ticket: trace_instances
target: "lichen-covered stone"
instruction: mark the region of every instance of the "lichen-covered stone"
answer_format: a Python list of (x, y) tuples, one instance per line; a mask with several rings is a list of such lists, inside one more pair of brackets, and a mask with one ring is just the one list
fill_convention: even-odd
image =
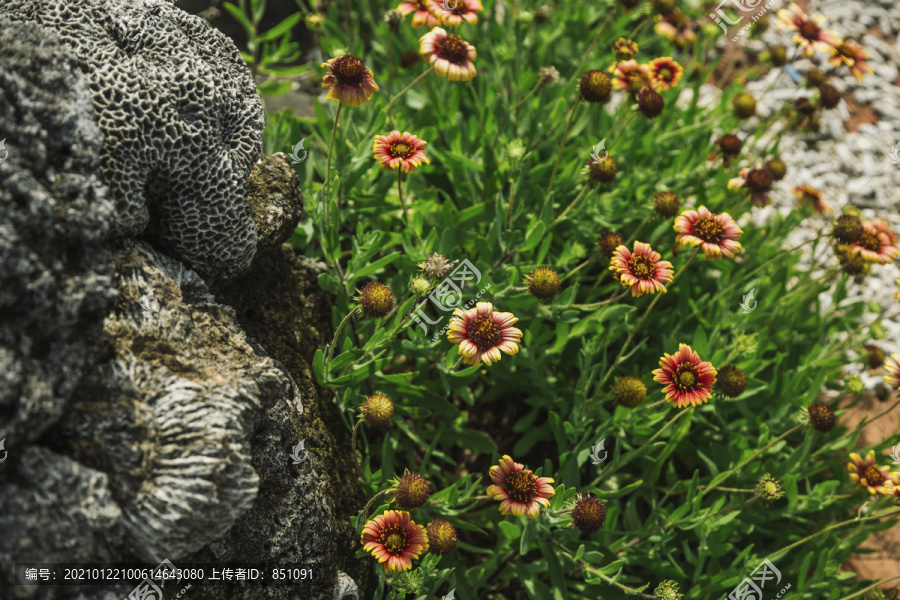
[(116, 208), (115, 234), (127, 237), (143, 233), (157, 237), (169, 250), (203, 275), (224, 280), (246, 270), (255, 254), (257, 238), (247, 198), (247, 175), (260, 154), (264, 112), (252, 78), (232, 40), (164, 0), (123, 1), (85, 0), (3, 0), (0, 12), (12, 20), (33, 22), (57, 33), (88, 79), (96, 121), (104, 139), (100, 154), (101, 174)]
[(295, 170), (284, 153), (276, 154), (262, 158), (254, 165), (249, 178), (248, 195), (254, 222), (256, 223), (258, 237), (257, 254), (263, 254), (284, 243), (292, 234), (299, 220), (305, 217), (302, 193), (299, 178)]
[(70, 393), (97, 356), (96, 347), (102, 333), (103, 320), (116, 295), (107, 253), (103, 246), (116, 215), (97, 174), (102, 137), (93, 120), (90, 93), (70, 51), (61, 44), (53, 32), (34, 24), (12, 22), (0, 15), (0, 140), (5, 140), (0, 155), (0, 439), (6, 438), (7, 451), (35, 440), (64, 413)]

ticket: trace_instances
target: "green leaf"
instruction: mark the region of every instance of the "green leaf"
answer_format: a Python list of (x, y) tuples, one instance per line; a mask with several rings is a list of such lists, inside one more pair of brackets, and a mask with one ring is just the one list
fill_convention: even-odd
[(275, 40), (288, 33), (297, 25), (302, 17), (301, 13), (296, 13), (289, 16), (276, 25), (276, 26), (261, 34), (257, 38), (257, 42), (266, 42)]
[(706, 333), (703, 327), (698, 324), (695, 330), (692, 344), (692, 348), (701, 358), (708, 358), (709, 349), (708, 346), (708, 341)]
[(499, 527), (505, 537), (510, 541), (514, 541), (520, 537), (522, 533), (518, 526), (508, 521), (499, 521)]
[(322, 349), (317, 349), (313, 361), (313, 373), (317, 382), (324, 385), (327, 381), (324, 362), (325, 356)]
[(244, 29), (248, 38), (252, 37), (253, 27), (249, 20), (239, 7), (231, 3), (223, 3), (223, 6), (228, 13), (239, 22)]

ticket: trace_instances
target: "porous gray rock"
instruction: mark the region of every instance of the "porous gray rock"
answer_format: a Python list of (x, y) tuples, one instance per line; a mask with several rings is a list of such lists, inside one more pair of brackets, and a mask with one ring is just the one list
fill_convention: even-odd
[(258, 242), (257, 254), (263, 254), (279, 246), (289, 238), (300, 219), (304, 217), (303, 196), (298, 175), (284, 152), (261, 158), (254, 166), (249, 177), (248, 194), (252, 215), (257, 228)]
[(115, 234), (125, 237), (145, 233), (156, 237), (176, 256), (206, 277), (227, 279), (247, 269), (255, 253), (257, 238), (247, 199), (247, 176), (260, 153), (264, 113), (251, 76), (232, 40), (164, 0), (5, 0), (0, 6), (0, 13), (15, 21), (33, 22), (55, 32), (75, 57), (79, 69), (88, 78), (96, 120), (104, 139), (100, 155), (101, 172), (116, 208)]
[(7, 451), (38, 439), (65, 411), (69, 396), (96, 356), (104, 318), (116, 296), (108, 255), (103, 246), (115, 217), (97, 173), (102, 137), (93, 120), (90, 92), (69, 51), (59, 43), (54, 33), (34, 24), (12, 22), (0, 16), (0, 140), (4, 141), (0, 156), (0, 439), (6, 438)]

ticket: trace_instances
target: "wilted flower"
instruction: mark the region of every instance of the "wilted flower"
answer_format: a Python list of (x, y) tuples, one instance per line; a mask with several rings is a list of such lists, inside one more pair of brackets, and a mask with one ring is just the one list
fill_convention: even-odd
[(637, 93), (641, 88), (645, 86), (653, 88), (655, 84), (648, 65), (639, 64), (634, 60), (628, 60), (613, 64), (609, 70), (614, 73), (614, 77), (612, 81), (612, 87), (618, 90), (625, 89), (632, 93)]
[(885, 383), (892, 388), (896, 389), (900, 389), (900, 354), (891, 354), (890, 357), (886, 359), (884, 365), (886, 372), (884, 379)]
[(398, 30), (399, 26), (403, 19), (404, 15), (402, 12), (396, 9), (393, 9), (386, 12), (384, 16), (384, 20), (388, 25), (391, 31), (395, 32)]
[(371, 553), (382, 564), (385, 571), (405, 571), (411, 568), (413, 560), (428, 549), (428, 540), (423, 527), (411, 521), (409, 512), (403, 511), (397, 511), (391, 510), (368, 521), (363, 530), (361, 541), (365, 550)]
[(649, 70), (654, 89), (666, 90), (677, 85), (683, 74), (683, 68), (669, 56), (655, 59), (648, 64)]
[(725, 257), (732, 257), (738, 252), (742, 250), (742, 246), (737, 240), (743, 233), (729, 213), (713, 214), (703, 205), (697, 210), (687, 210), (675, 219), (674, 229), (678, 234), (675, 240), (682, 245), (700, 246), (707, 259)]
[(457, 534), (455, 528), (447, 521), (440, 519), (434, 519), (426, 526), (426, 532), (429, 544), (429, 552), (436, 555), (441, 556), (446, 555), (455, 548), (457, 541)]
[(363, 417), (369, 425), (376, 426), (383, 426), (387, 424), (391, 418), (394, 412), (393, 402), (386, 396), (378, 392), (367, 397), (362, 405), (361, 410)]
[(630, 408), (634, 408), (640, 405), (646, 399), (647, 389), (645, 385), (639, 378), (632, 376), (625, 376), (618, 380), (614, 386), (613, 391), (613, 395), (618, 404)]
[(648, 118), (654, 118), (660, 114), (664, 107), (664, 101), (661, 95), (655, 91), (647, 87), (642, 87), (638, 95), (638, 106), (642, 113)]
[(716, 383), (717, 371), (710, 363), (702, 361), (697, 353), (685, 344), (679, 344), (679, 351), (674, 355), (665, 354), (660, 360), (660, 368), (653, 371), (655, 381), (667, 386), (663, 390), (666, 395), (666, 400), (672, 403), (677, 408), (704, 404), (711, 396), (712, 386)]
[(746, 118), (755, 115), (756, 111), (756, 100), (751, 94), (744, 92), (735, 96), (731, 101), (737, 115), (742, 118)]
[(364, 316), (371, 318), (379, 318), (388, 314), (393, 307), (394, 303), (394, 298), (390, 288), (379, 282), (367, 282), (359, 292), (358, 300), (359, 304), (359, 313)]
[(836, 421), (834, 410), (826, 403), (817, 400), (811, 403), (807, 408), (808, 420), (813, 429), (821, 433), (829, 433), (834, 426)]
[(542, 266), (533, 270), (526, 278), (526, 283), (529, 293), (537, 298), (544, 300), (549, 300), (558, 294), (561, 284), (559, 276), (552, 268)]
[(832, 211), (832, 206), (822, 199), (823, 192), (816, 188), (804, 184), (793, 188), (792, 192), (798, 200), (798, 205), (803, 206), (809, 204), (813, 205), (813, 209), (817, 214), (822, 215)]
[(598, 244), (603, 255), (611, 259), (614, 255), (617, 248), (625, 242), (619, 233), (611, 232), (606, 232), (598, 238)]
[(329, 73), (324, 76), (323, 85), (330, 88), (326, 99), (337, 100), (348, 106), (358, 106), (369, 100), (373, 94), (380, 89), (374, 79), (372, 71), (366, 67), (361, 59), (352, 53), (348, 53), (321, 64), (321, 66), (329, 69)]
[(639, 296), (647, 293), (666, 292), (665, 283), (672, 281), (672, 266), (670, 262), (661, 260), (661, 255), (657, 252), (653, 251), (650, 245), (636, 241), (632, 252), (623, 244), (616, 249), (609, 268), (617, 274), (620, 282), (623, 286), (630, 286), (632, 296)]
[(859, 216), (848, 214), (842, 214), (836, 220), (833, 226), (832, 235), (838, 243), (846, 245), (855, 243), (860, 239), (863, 233), (863, 226)]
[(766, 474), (757, 482), (757, 493), (763, 501), (764, 505), (769, 506), (784, 495), (781, 484), (774, 478), (770, 475)]
[(862, 224), (863, 230), (859, 240), (849, 246), (850, 250), (856, 252), (862, 256), (866, 262), (882, 264), (889, 264), (900, 255), (900, 249), (895, 245), (896, 239), (893, 233), (884, 221), (873, 222), (866, 222)]
[(425, 24), (430, 29), (440, 24), (440, 19), (433, 14), (429, 8), (429, 0), (405, 0), (399, 4), (397, 8), (402, 14), (407, 15), (413, 12), (412, 27), (418, 27)]
[(395, 490), (395, 499), (400, 508), (407, 510), (412, 510), (421, 507), (426, 501), (431, 492), (430, 485), (426, 479), (417, 473), (410, 472), (407, 468), (403, 475), (397, 480)]
[(739, 368), (733, 365), (728, 365), (718, 370), (716, 387), (726, 396), (730, 398), (735, 398), (741, 395), (746, 389), (748, 382), (745, 372)]
[(845, 40), (836, 47), (836, 53), (827, 60), (837, 67), (843, 64), (849, 67), (851, 74), (855, 77), (857, 81), (861, 81), (865, 75), (873, 73), (872, 69), (866, 61), (871, 58), (866, 50), (861, 46), (849, 40)]
[(772, 187), (772, 176), (770, 172), (764, 168), (762, 169), (753, 169), (745, 168), (740, 170), (739, 176), (729, 180), (727, 186), (730, 189), (748, 188), (751, 193), (751, 202), (754, 206), (763, 207), (767, 206), (771, 201), (768, 194)]
[(633, 58), (638, 51), (638, 46), (634, 41), (620, 37), (612, 46), (618, 60), (627, 60)]
[(657, 214), (663, 217), (668, 218), (673, 217), (677, 215), (681, 205), (680, 198), (674, 193), (670, 191), (661, 191), (654, 195), (653, 200)]
[(712, 153), (708, 156), (708, 160), (714, 160), (721, 152), (723, 159), (723, 164), (725, 168), (729, 168), (731, 164), (730, 161), (738, 156), (742, 148), (742, 142), (735, 134), (725, 134), (720, 138), (716, 139), (714, 143), (720, 148), (720, 152), (716, 152)]
[(373, 147), (374, 156), (384, 168), (393, 171), (399, 167), (408, 174), (412, 172), (423, 163), (430, 164), (430, 160), (425, 154), (424, 148), (427, 142), (408, 132), (402, 132), (395, 130), (384, 136), (376, 135)]
[(424, 59), (435, 67), (435, 71), (439, 76), (446, 77), (451, 81), (468, 81), (474, 78), (477, 73), (473, 62), (476, 57), (476, 49), (457, 35), (448, 33), (440, 27), (436, 27), (419, 40), (420, 52)]
[(837, 52), (836, 48), (843, 43), (837, 32), (820, 28), (826, 19), (820, 15), (815, 15), (808, 17), (796, 3), (792, 2), (787, 9), (782, 9), (777, 12), (779, 29), (796, 32), (792, 40), (802, 48), (805, 56), (812, 56), (815, 50), (831, 56)]
[[(441, 20), (444, 25), (458, 26), (464, 21), (472, 24), (476, 24), (478, 20), (477, 13), (483, 10), (483, 6), (479, 0), (455, 0), (451, 3), (446, 3), (436, 0), (430, 0), (429, 8), (432, 13)], [(444, 4), (454, 7), (449, 10), (444, 9)]]
[(508, 455), (504, 455), (499, 462), (499, 466), (491, 466), (489, 473), (494, 485), (487, 487), (487, 494), (496, 500), (501, 502), (499, 510), (504, 515), (526, 516), (532, 520), (540, 514), (540, 505), (549, 506), (549, 498), (554, 495), (555, 491), (550, 484), (555, 482), (552, 478), (544, 477), (537, 478), (531, 470), (525, 470), (523, 464), (517, 463)]
[(455, 309), (449, 327), (448, 340), (459, 345), (459, 354), (464, 356), (465, 362), (471, 366), (483, 362), (487, 367), (501, 359), (501, 352), (514, 356), (519, 350), (518, 344), (521, 340), (523, 333), (518, 329), (511, 326), (519, 320), (510, 312), (495, 312), (491, 303), (479, 302), (476, 307), (466, 311)]
[(599, 500), (589, 493), (585, 495), (578, 493), (575, 498), (571, 513), (571, 526), (576, 527), (582, 534), (592, 534), (602, 528), (605, 522), (606, 516), (606, 508), (603, 502)]
[(437, 281), (445, 278), (451, 271), (453, 267), (459, 260), (450, 261), (442, 255), (435, 252), (428, 256), (423, 263), (418, 264), (426, 278)]
[(611, 93), (611, 83), (609, 77), (601, 70), (594, 69), (586, 72), (581, 76), (578, 86), (581, 98), (586, 101), (592, 103), (604, 103), (608, 101)]
[(865, 488), (873, 495), (877, 494), (890, 495), (884, 484), (891, 479), (888, 466), (880, 467), (875, 462), (875, 451), (870, 449), (864, 462), (858, 453), (850, 453), (851, 462), (847, 464), (850, 480)]
[(549, 66), (547, 67), (542, 67), (539, 71), (540, 82), (542, 86), (547, 86), (555, 84), (559, 79), (560, 76), (558, 70), (553, 66)]

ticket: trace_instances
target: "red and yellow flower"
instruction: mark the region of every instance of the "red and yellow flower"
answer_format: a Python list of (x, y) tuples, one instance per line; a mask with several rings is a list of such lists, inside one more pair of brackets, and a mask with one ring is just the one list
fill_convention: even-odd
[(633, 253), (624, 245), (618, 246), (611, 261), (610, 268), (616, 275), (622, 285), (631, 287), (632, 296), (638, 296), (646, 293), (667, 292), (664, 283), (672, 282), (672, 264), (667, 261), (662, 261), (659, 253), (652, 250), (649, 244), (635, 241)]
[(860, 45), (848, 40), (845, 40), (835, 48), (837, 53), (827, 59), (835, 66), (845, 65), (849, 67), (852, 75), (860, 82), (866, 74), (872, 74), (873, 70), (866, 61), (871, 58), (867, 51)]
[(677, 233), (676, 242), (682, 245), (700, 246), (705, 255), (706, 259), (719, 258), (723, 256), (732, 257), (738, 252), (742, 250), (742, 246), (737, 240), (743, 232), (734, 220), (728, 213), (713, 214), (703, 205), (697, 210), (687, 210), (675, 219), (674, 229)]
[(875, 454), (874, 450), (870, 450), (867, 454), (865, 461), (856, 453), (850, 453), (851, 462), (847, 464), (850, 479), (854, 482), (865, 488), (873, 495), (877, 494), (890, 495), (885, 485), (886, 481), (891, 481), (892, 477), (887, 466), (878, 466), (875, 462)]
[(549, 500), (556, 492), (550, 484), (555, 482), (552, 478), (544, 477), (536, 477), (531, 470), (525, 470), (523, 464), (517, 463), (508, 455), (504, 455), (499, 462), (499, 466), (491, 466), (489, 473), (494, 485), (487, 487), (487, 494), (495, 500), (500, 501), (499, 511), (505, 515), (526, 516), (532, 520), (540, 514), (540, 506), (549, 506)]
[(683, 68), (675, 61), (670, 57), (662, 57), (653, 60), (648, 65), (654, 89), (662, 90), (666, 90), (677, 85), (681, 78), (683, 73)]
[(374, 156), (384, 168), (393, 171), (399, 167), (408, 174), (412, 173), (414, 169), (424, 163), (431, 164), (424, 151), (425, 142), (411, 133), (395, 130), (384, 136), (376, 135), (373, 147)]
[(362, 533), (361, 542), (365, 550), (371, 553), (382, 565), (385, 571), (402, 571), (411, 569), (413, 560), (428, 549), (428, 539), (424, 528), (411, 520), (409, 512), (389, 510), (383, 514), (375, 517), (366, 523)]
[(712, 396), (712, 388), (716, 381), (717, 372), (711, 363), (702, 361), (697, 353), (685, 344), (679, 344), (679, 351), (674, 355), (665, 354), (660, 360), (660, 369), (653, 370), (654, 380), (665, 385), (664, 391), (667, 401), (672, 402), (676, 408), (704, 404)]
[(407, 0), (400, 3), (397, 8), (404, 16), (413, 13), (412, 26), (417, 27), (425, 25), (430, 29), (440, 24), (440, 19), (433, 14), (429, 8), (430, 0)]
[(424, 59), (433, 65), (437, 74), (452, 81), (467, 81), (473, 79), (477, 73), (473, 62), (476, 57), (476, 49), (460, 37), (454, 34), (448, 34), (443, 28), (436, 27), (419, 39), (420, 53)]
[(850, 250), (860, 255), (867, 262), (882, 264), (889, 264), (900, 255), (900, 249), (896, 245), (897, 237), (883, 220), (872, 222), (863, 222), (863, 232), (859, 240), (849, 246)]
[(501, 359), (501, 352), (511, 355), (517, 354), (519, 350), (518, 344), (522, 338), (522, 331), (511, 326), (519, 320), (510, 312), (495, 312), (491, 303), (479, 302), (475, 307), (466, 311), (455, 309), (449, 325), (448, 340), (459, 345), (458, 354), (463, 355), (466, 363), (473, 366), (482, 361), (487, 367)]
[(647, 86), (651, 88), (655, 88), (655, 82), (654, 82), (648, 65), (640, 64), (634, 60), (628, 60), (615, 63), (609, 68), (609, 72), (614, 73), (612, 84), (613, 88), (618, 90), (625, 89), (633, 93), (637, 93), (641, 87)]
[[(887, 385), (894, 389), (900, 389), (900, 354), (891, 354), (889, 358), (885, 359), (884, 366), (886, 373), (884, 376), (884, 380)], [(898, 285), (900, 285), (900, 280), (898, 280)]]
[[(429, 7), (430, 12), (438, 18), (445, 25), (458, 26), (464, 21), (475, 25), (478, 21), (477, 12), (484, 10), (480, 0), (430, 0)], [(452, 7), (448, 10), (444, 8), (445, 5)]]
[(366, 67), (361, 59), (355, 55), (350, 53), (331, 59), (320, 65), (330, 70), (323, 78), (323, 85), (330, 88), (326, 99), (337, 100), (348, 106), (358, 106), (369, 100), (373, 94), (380, 89), (374, 79), (372, 71)]
[(823, 199), (823, 194), (822, 190), (803, 184), (793, 188), (792, 192), (798, 200), (799, 206), (812, 205), (814, 211), (819, 215), (823, 215), (832, 212), (832, 206)]
[(812, 56), (815, 50), (833, 56), (837, 51), (837, 47), (842, 44), (842, 40), (836, 32), (820, 27), (826, 20), (824, 16), (820, 15), (807, 16), (804, 12), (796, 3), (792, 2), (787, 9), (782, 9), (777, 12), (778, 27), (783, 30), (796, 32), (792, 40), (802, 48), (805, 56)]

